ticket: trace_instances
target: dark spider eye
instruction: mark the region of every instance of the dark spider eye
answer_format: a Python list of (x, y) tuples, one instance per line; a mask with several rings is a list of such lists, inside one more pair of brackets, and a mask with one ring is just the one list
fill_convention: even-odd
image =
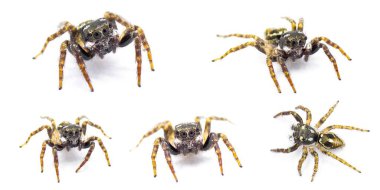
[(107, 26), (109, 26), (109, 28), (113, 28), (113, 25), (111, 23)]
[(105, 28), (102, 30), (103, 34), (107, 34), (108, 33), (108, 29)]
[(190, 131), (189, 133), (189, 137), (194, 137), (195, 136), (195, 132), (194, 131)]
[(182, 132), (181, 135), (182, 138), (186, 138), (187, 137), (187, 133), (186, 132)]
[(95, 39), (100, 39), (101, 37), (101, 36), (100, 32), (94, 32), (93, 36), (94, 36)]
[(178, 136), (180, 135), (178, 131), (176, 131), (175, 134), (176, 137), (180, 137)]
[(198, 128), (196, 128), (196, 133), (199, 133), (200, 131), (200, 129)]

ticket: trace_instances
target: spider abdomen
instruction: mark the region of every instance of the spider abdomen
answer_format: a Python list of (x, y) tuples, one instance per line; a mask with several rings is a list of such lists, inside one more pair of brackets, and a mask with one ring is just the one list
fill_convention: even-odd
[(339, 148), (343, 146), (344, 146), (344, 144), (343, 140), (336, 135), (337, 134), (331, 133), (327, 133), (323, 134), (320, 134), (318, 142), (325, 148), (328, 149), (334, 149)]

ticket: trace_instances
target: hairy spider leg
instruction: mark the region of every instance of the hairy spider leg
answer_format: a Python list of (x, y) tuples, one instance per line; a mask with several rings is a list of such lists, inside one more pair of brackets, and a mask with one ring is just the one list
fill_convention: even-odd
[(48, 125), (42, 125), (41, 127), (34, 131), (30, 133), (30, 134), (25, 143), (19, 146), (21, 148), (27, 144), (31, 138), (33, 136), (45, 129), (46, 129), (49, 137), (51, 137), (52, 131), (51, 127)]
[(58, 166), (59, 168), (59, 163), (58, 158), (57, 151), (53, 146), (52, 151), (54, 159), (54, 163), (56, 174), (57, 180), (59, 184), (60, 181), (59, 174), (59, 170)]
[[(205, 123), (205, 127), (203, 135), (203, 144), (205, 143), (210, 134), (211, 128), (211, 123), (213, 120), (222, 121), (226, 121), (231, 123), (232, 122), (227, 119), (228, 118), (213, 116), (209, 116), (211, 117), (207, 117)], [(197, 116), (195, 119), (195, 120), (198, 124), (201, 117), (202, 118), (201, 116)]]
[(336, 49), (338, 49), (341, 53), (342, 54), (350, 61), (352, 60), (344, 50), (337, 44), (333, 42), (329, 39), (325, 37), (317, 37), (312, 40), (312, 44), (319, 43), (317, 42), (323, 41), (327, 43), (329, 45), (335, 48)]
[(219, 35), (218, 33), (217, 37), (227, 38), (230, 37), (248, 38), (252, 38), (256, 40), (257, 41), (261, 40), (262, 42), (263, 40), (261, 38), (255, 35), (251, 34), (241, 34), (236, 33), (232, 34), (224, 35)]
[(232, 53), (245, 48), (249, 46), (256, 46), (256, 42), (252, 42), (254, 41), (250, 42), (247, 42), (238, 46), (231, 48), (223, 55), (220, 57), (213, 60), (211, 61), (214, 62), (218, 60), (221, 60), (222, 59), (231, 53)]
[(274, 71), (274, 70), (271, 58), (268, 56), (266, 60), (266, 63), (269, 69), (270, 74), (272, 79), (275, 84), (276, 87), (278, 91), (278, 93), (282, 93), (281, 92), (280, 86), (277, 80), (276, 75)]
[(300, 18), (298, 23), (298, 27), (297, 30), (301, 32), (303, 32), (304, 23), (304, 19), (302, 18)]
[(318, 129), (327, 119), (331, 114), (332, 113), (339, 102), (338, 100), (329, 110), (318, 122), (315, 126), (314, 128)]
[(168, 165), (172, 173), (174, 178), (175, 178), (176, 182), (178, 182), (177, 176), (176, 176), (174, 168), (172, 164), (172, 161), (168, 145), (166, 144), (168, 143), (164, 138), (158, 137), (154, 142), (154, 144), (152, 154), (151, 156), (153, 169), (154, 177), (158, 176), (157, 175), (156, 164), (156, 157), (159, 146), (160, 144), (161, 146), (163, 151)]
[(218, 157), (218, 161), (220, 169), (221, 175), (224, 175), (223, 170), (222, 160), (221, 151), (219, 146), (217, 142), (216, 142), (214, 146), (215, 152), (216, 153)]
[(137, 70), (138, 86), (141, 87), (141, 77), (142, 63), (141, 46), (141, 39), (138, 37), (136, 37), (135, 40), (135, 50), (137, 66)]
[(331, 152), (318, 145), (317, 148), (323, 153), (335, 159), (336, 160), (337, 160), (343, 164), (358, 172), (359, 173), (361, 173), (361, 171), (357, 169), (357, 168), (353, 166), (343, 159), (339, 157)]
[(302, 170), (301, 172), (302, 166), (303, 164), (306, 159), (308, 154), (308, 150), (306, 146), (303, 146), (303, 151), (302, 156), (299, 161), (297, 169), (298, 169), (298, 172), (301, 177), (302, 175)]
[(295, 152), (293, 151), (297, 150), (300, 145), (296, 144), (294, 144), (294, 145), (288, 148), (283, 148), (271, 149), (272, 152), (276, 152), (287, 153)]
[(274, 118), (276, 118), (280, 116), (291, 115), (295, 118), (297, 122), (302, 123), (303, 123), (303, 119), (299, 116), (299, 114), (293, 111), (284, 111), (286, 112), (281, 112), (275, 115)]
[(293, 82), (291, 78), (287, 67), (285, 63), (285, 60), (282, 58), (279, 57), (278, 56), (277, 61), (280, 65), (282, 69), (282, 70), (286, 77), (289, 83), (292, 88), (293, 92), (296, 93), (296, 90), (294, 86)]
[(307, 108), (301, 105), (298, 106), (294, 109), (299, 109), (305, 111), (307, 115), (306, 120), (306, 125), (310, 125), (310, 124), (312, 120), (312, 116), (311, 111)]
[(74, 26), (68, 22), (66, 22), (68, 21), (64, 22), (63, 27), (61, 28), (55, 33), (49, 36), (46, 41), (41, 51), (34, 57), (32, 58), (35, 59), (42, 54), (45, 50), (49, 42), (55, 39), (63, 34), (68, 31), (73, 32), (77, 30), (75, 26)]
[(330, 130), (337, 129), (341, 129), (354, 130), (364, 132), (370, 132), (370, 130), (362, 129), (350, 126), (336, 125), (331, 125), (333, 126), (329, 126), (322, 130), (321, 133), (324, 133), (322, 134), (329, 132)]
[(92, 142), (89, 149), (87, 154), (86, 155), (84, 159), (80, 165), (76, 170), (76, 174), (82, 167), (83, 166), (84, 166), (88, 160), (89, 160), (92, 153), (95, 147), (95, 143)]
[(83, 119), (89, 119), (85, 116), (83, 115), (78, 117), (77, 117), (75, 121), (76, 125), (80, 125), (80, 121)]
[(43, 173), (44, 167), (44, 163), (43, 159), (45, 154), (46, 149), (46, 145), (49, 143), (51, 143), (50, 140), (45, 140), (42, 144), (41, 152), (40, 155), (40, 159), (41, 173)]
[(240, 168), (241, 167), (242, 167), (241, 163), (234, 148), (230, 142), (229, 141), (226, 135), (222, 134), (223, 133), (218, 133), (218, 138), (221, 138), (222, 139), (224, 143), (227, 147), (232, 153), (234, 158), (235, 158), (236, 161)]
[(143, 45), (145, 51), (147, 52), (147, 56), (150, 64), (151, 71), (155, 71), (153, 61), (152, 55), (151, 51), (150, 46), (147, 40), (144, 32), (142, 28), (138, 26), (134, 26), (137, 28), (138, 37), (139, 36)]
[(88, 125), (100, 130), (104, 136), (110, 139), (113, 139), (107, 135), (104, 131), (101, 126), (92, 122), (88, 120), (87, 120), (83, 122), (82, 125), (83, 134), (85, 135), (86, 134), (87, 126)]
[(312, 176), (311, 181), (312, 183), (313, 181), (315, 176), (318, 171), (319, 158), (318, 154), (314, 149), (313, 147), (309, 147), (309, 151), (314, 158), (314, 167)]
[(90, 80), (90, 78), (86, 70), (86, 67), (84, 61), (79, 55), (75, 55), (76, 60), (79, 67), (91, 91), (92, 93), (94, 90), (94, 89)]
[(275, 46), (279, 45), (278, 44), (278, 42), (281, 37), (287, 30), (286, 28), (267, 28), (264, 33), (265, 37), (265, 41), (266, 40), (271, 44)]
[(337, 63), (335, 59), (331, 53), (328, 48), (325, 44), (319, 43), (318, 46), (322, 48), (324, 51), (326, 55), (333, 64), (334, 68), (335, 71), (338, 79), (341, 80), (340, 74), (339, 72)]
[(285, 19), (291, 23), (292, 31), (296, 31), (297, 30), (296, 26), (296, 22), (292, 19), (289, 17), (283, 17), (281, 18)]
[(39, 118), (44, 119), (46, 119), (50, 121), (52, 126), (52, 129), (55, 130), (56, 128), (56, 123), (54, 119), (48, 116), (42, 116)]
[(59, 67), (59, 90), (63, 89), (62, 88), (63, 78), (64, 77), (63, 72), (64, 67), (65, 63), (67, 48), (69, 44), (69, 42), (70, 41), (66, 40), (65, 41), (61, 43), (60, 50)]
[(136, 146), (136, 148), (141, 144), (144, 139), (150, 136), (155, 133), (161, 129), (165, 130), (164, 131), (164, 135), (165, 139), (167, 139), (170, 144), (173, 144), (174, 140), (174, 131), (171, 122), (167, 120), (168, 121), (161, 122), (155, 125), (154, 128), (149, 131), (143, 135), (139, 142)]
[(101, 139), (101, 138), (94, 136), (92, 136), (88, 138), (84, 143), (93, 141), (97, 141), (103, 152), (105, 156), (108, 166), (111, 166), (109, 157), (108, 152), (103, 143)]

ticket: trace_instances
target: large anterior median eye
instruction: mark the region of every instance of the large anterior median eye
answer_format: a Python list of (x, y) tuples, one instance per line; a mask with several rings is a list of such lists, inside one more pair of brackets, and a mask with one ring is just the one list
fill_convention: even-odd
[(182, 138), (186, 138), (187, 137), (187, 133), (186, 132), (182, 132), (180, 133)]
[(195, 132), (193, 130), (189, 132), (189, 137), (194, 137), (195, 136)]

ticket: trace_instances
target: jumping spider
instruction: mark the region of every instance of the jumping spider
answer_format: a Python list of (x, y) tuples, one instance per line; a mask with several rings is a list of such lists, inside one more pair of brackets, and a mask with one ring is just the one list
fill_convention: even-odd
[(308, 61), (308, 57), (317, 52), (321, 47), (325, 53), (333, 64), (338, 79), (341, 80), (336, 61), (325, 44), (319, 42), (323, 41), (329, 45), (339, 50), (347, 59), (351, 61), (351, 59), (340, 46), (325, 37), (317, 37), (313, 39), (308, 43), (306, 43), (307, 37), (303, 32), (303, 25), (304, 21), (303, 18), (299, 19), (298, 27), (296, 26), (296, 22), (292, 19), (287, 17), (283, 17), (291, 23), (292, 30), (288, 32), (286, 28), (268, 28), (265, 32), (265, 40), (264, 40), (257, 36), (252, 34), (240, 34), (218, 35), (216, 36), (225, 38), (234, 36), (244, 38), (253, 38), (254, 40), (240, 45), (230, 49), (223, 55), (216, 59), (212, 60), (213, 62), (224, 58), (229, 54), (250, 46), (256, 47), (261, 52), (267, 56), (266, 61), (271, 77), (275, 84), (279, 93), (281, 93), (280, 87), (275, 74), (272, 62), (277, 62), (281, 67), (282, 69), (295, 94), (296, 90), (293, 83), (286, 65), (286, 61), (290, 58), (293, 62), (297, 59), (304, 57), (304, 61)]
[[(33, 136), (45, 129), (46, 129), (49, 137), (50, 138), (42, 143), (42, 148), (40, 156), (41, 172), (42, 174), (44, 164), (43, 160), (45, 153), (46, 145), (52, 146), (52, 152), (54, 157), (54, 161), (57, 179), (58, 182), (60, 182), (58, 166), (59, 165), (57, 151), (60, 151), (66, 148), (67, 152), (72, 148), (78, 148), (79, 150), (89, 148), (89, 150), (86, 156), (76, 171), (77, 173), (81, 167), (88, 161), (95, 147), (95, 142), (96, 140), (103, 151), (109, 167), (110, 165), (111, 167), (109, 158), (108, 153), (102, 141), (99, 137), (94, 136), (84, 139), (86, 133), (87, 125), (94, 127), (100, 130), (107, 138), (111, 139), (111, 137), (107, 136), (103, 130), (100, 126), (88, 120), (86, 116), (81, 116), (76, 119), (75, 124), (73, 124), (67, 121), (61, 122), (56, 128), (56, 123), (54, 119), (46, 116), (42, 117), (42, 119), (46, 119), (50, 121), (52, 125), (43, 125), (39, 128), (31, 133), (25, 143), (20, 146), (21, 148), (28, 143), (32, 136)], [(85, 121), (81, 123), (81, 119), (86, 119)]]
[(226, 135), (219, 133), (210, 132), (211, 124), (211, 120), (229, 121), (225, 118), (212, 116), (206, 118), (205, 129), (203, 133), (201, 132), (202, 128), (201, 129), (200, 119), (203, 118), (199, 116), (195, 118), (195, 122), (183, 123), (176, 125), (174, 130), (170, 121), (166, 121), (159, 123), (150, 131), (145, 134), (140, 141), (136, 146), (137, 148), (143, 140), (159, 130), (162, 129), (164, 130), (164, 138), (159, 137), (154, 141), (154, 145), (152, 155), (151, 154), (154, 176), (155, 177), (157, 176), (156, 167), (156, 156), (158, 149), (159, 145), (161, 145), (165, 155), (166, 160), (171, 171), (177, 183), (178, 182), (173, 165), (171, 159), (171, 154), (176, 155), (182, 154), (185, 155), (192, 153), (197, 154), (198, 151), (206, 151), (212, 148), (214, 148), (218, 158), (221, 173), (223, 176), (223, 172), (221, 152), (218, 143), (219, 139), (221, 138), (225, 144), (232, 153), (236, 161), (241, 168), (242, 166), (238, 157), (233, 147), (229, 141)]
[[(135, 42), (135, 47), (137, 67), (138, 86), (141, 87), (141, 67), (142, 63), (141, 52), (141, 44), (147, 52), (151, 70), (154, 71), (154, 69), (150, 47), (143, 31), (139, 26), (133, 25), (118, 15), (110, 12), (105, 12), (104, 17), (96, 20), (89, 20), (82, 23), (76, 27), (68, 22), (64, 22), (62, 27), (55, 33), (48, 37), (42, 49), (33, 59), (35, 59), (44, 52), (49, 42), (67, 32), (70, 34), (70, 40), (66, 40), (62, 43), (60, 48), (59, 71), (59, 90), (62, 90), (63, 74), (63, 68), (65, 63), (66, 53), (66, 48), (75, 57), (81, 71), (92, 92), (94, 90), (85, 66), (84, 60), (90, 60), (97, 54), (101, 59), (107, 54), (111, 52), (115, 53), (117, 47), (124, 47), (128, 45), (133, 41)], [(117, 27), (116, 22), (117, 22), (126, 27), (126, 28), (120, 36), (117, 32)]]
[(368, 132), (370, 131), (350, 126), (338, 125), (332, 125), (327, 127), (321, 131), (318, 131), (318, 129), (326, 120), (334, 110), (337, 105), (339, 101), (329, 109), (329, 110), (318, 122), (313, 128), (310, 124), (312, 117), (311, 113), (309, 109), (301, 105), (296, 107), (296, 109), (301, 109), (307, 113), (306, 123), (304, 123), (301, 117), (297, 113), (293, 111), (289, 111), (281, 112), (274, 116), (274, 118), (279, 117), (277, 116), (291, 115), (295, 118), (298, 123), (293, 125), (292, 128), (293, 132), (292, 137), (294, 141), (294, 145), (286, 149), (273, 149), (270, 151), (277, 152), (288, 153), (292, 152), (296, 150), (302, 145), (303, 154), (298, 164), (298, 172), (301, 177), (301, 169), (304, 162), (309, 152), (314, 158), (315, 163), (311, 181), (313, 180), (318, 170), (318, 166), (319, 158), (317, 153), (314, 148), (315, 147), (321, 151), (322, 153), (335, 159), (347, 166), (360, 173), (362, 172), (341, 158), (329, 151), (345, 146), (343, 140), (334, 133), (329, 131), (336, 129), (340, 129), (355, 130), (363, 132)]

